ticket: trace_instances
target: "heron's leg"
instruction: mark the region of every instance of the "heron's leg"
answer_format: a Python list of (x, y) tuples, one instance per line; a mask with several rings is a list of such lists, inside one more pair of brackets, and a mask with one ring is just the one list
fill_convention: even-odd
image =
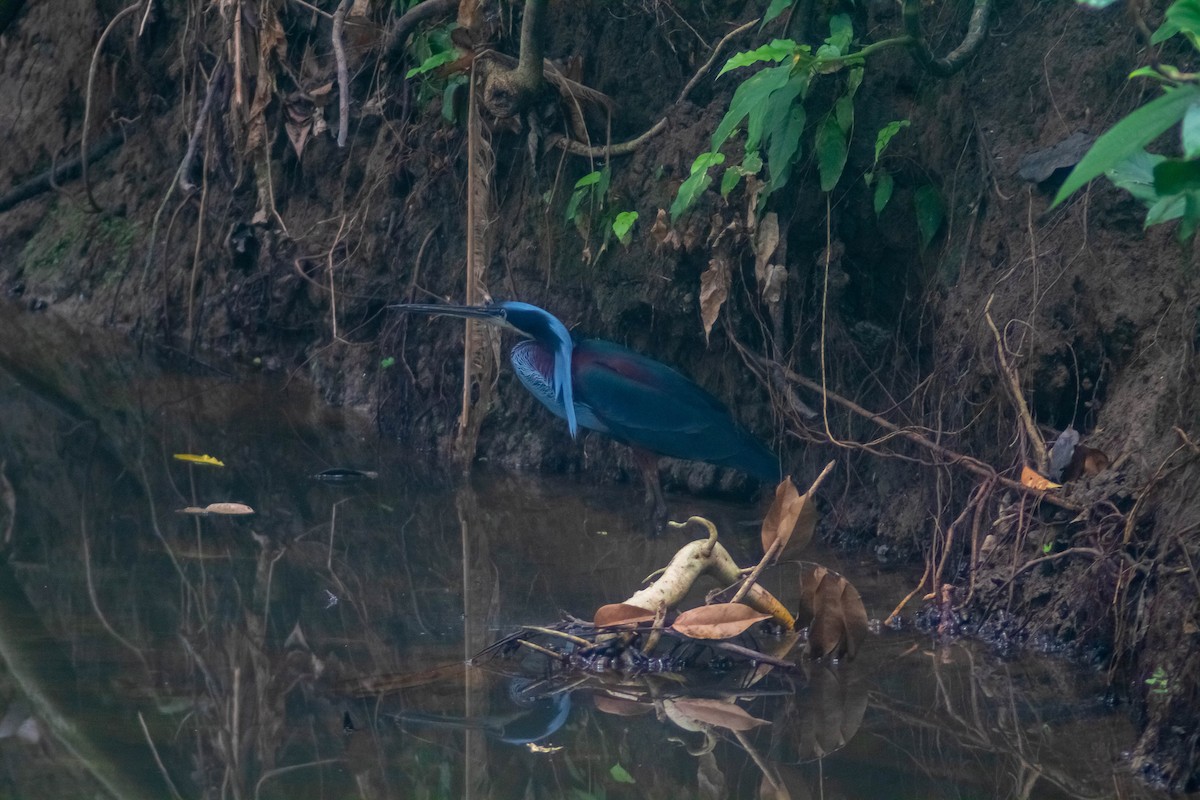
[(662, 491), (658, 468), (658, 456), (640, 448), (633, 448), (634, 459), (642, 474), (646, 493), (646, 506), (651, 509), (651, 518), (656, 532), (660, 532), (665, 528), (668, 517), (668, 512)]

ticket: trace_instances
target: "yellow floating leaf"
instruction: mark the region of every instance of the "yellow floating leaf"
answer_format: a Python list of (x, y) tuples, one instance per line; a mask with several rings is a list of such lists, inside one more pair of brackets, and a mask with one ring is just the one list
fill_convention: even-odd
[(702, 639), (725, 639), (738, 636), (756, 622), (770, 618), (771, 614), (764, 614), (749, 606), (739, 603), (722, 603), (703, 606), (687, 611), (679, 615), (671, 626), (675, 631), (691, 638)]
[(205, 512), (209, 514), (226, 515), (247, 515), (255, 513), (254, 509), (245, 504), (229, 502), (210, 503), (205, 509)]
[(190, 463), (209, 465), (221, 467), (226, 466), (223, 462), (216, 458), (210, 455), (199, 455), (184, 453), (177, 453), (173, 455), (174, 459)]
[(1042, 476), (1027, 466), (1023, 466), (1021, 474), (1021, 483), (1026, 486), (1033, 489), (1043, 491), (1051, 489), (1061, 488), (1061, 484), (1055, 483)]

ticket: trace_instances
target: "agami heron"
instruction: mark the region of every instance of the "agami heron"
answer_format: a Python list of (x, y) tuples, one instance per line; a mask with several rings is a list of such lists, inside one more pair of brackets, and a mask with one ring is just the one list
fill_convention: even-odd
[(666, 509), (658, 479), (656, 454), (732, 468), (772, 484), (780, 479), (779, 461), (762, 443), (736, 423), (726, 406), (704, 389), (669, 366), (612, 342), (596, 339), (574, 339), (561, 321), (541, 308), (522, 302), (509, 301), (482, 306), (412, 304), (392, 305), (392, 310), (475, 319), (515, 331), (526, 338), (511, 349), (510, 361), (520, 382), (551, 412), (565, 420), (573, 438), (580, 427), (596, 431), (632, 447), (644, 475), (656, 522), (666, 521)]

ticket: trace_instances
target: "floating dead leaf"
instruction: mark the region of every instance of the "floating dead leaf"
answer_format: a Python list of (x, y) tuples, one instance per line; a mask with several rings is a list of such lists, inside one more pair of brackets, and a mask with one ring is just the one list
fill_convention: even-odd
[(656, 613), (637, 606), (621, 603), (604, 605), (595, 612), (593, 623), (596, 627), (608, 627), (616, 625), (631, 625), (646, 622), (653, 621)]
[(1061, 485), (1053, 482), (1042, 476), (1026, 465), (1022, 467), (1021, 476), (1021, 483), (1026, 486), (1033, 489), (1043, 491), (1052, 489), (1061, 488)]
[(257, 512), (246, 504), (227, 502), (212, 503), (205, 507), (190, 506), (177, 510), (177, 513), (182, 513), (196, 515), (249, 515)]
[(593, 699), (595, 708), (603, 713), (618, 716), (635, 716), (647, 713), (653, 710), (653, 705), (606, 695), (596, 695)]
[(701, 275), (700, 307), (702, 321), (707, 343), (711, 329), (717, 318), (720, 310), (727, 298), (731, 280), (728, 260), (718, 255), (710, 260), (708, 269)]
[(331, 468), (309, 476), (313, 480), (335, 483), (350, 483), (365, 480), (372, 480), (378, 478), (378, 473), (373, 471), (366, 471), (349, 468)]
[(700, 730), (707, 726), (724, 728), (733, 731), (747, 731), (762, 725), (770, 724), (768, 721), (756, 718), (734, 703), (702, 698), (684, 698), (663, 701), (663, 707), (667, 715), (672, 721), (688, 730)]
[(679, 615), (671, 627), (677, 632), (689, 637), (699, 639), (725, 639), (738, 636), (755, 623), (770, 618), (769, 614), (762, 613), (747, 605), (739, 603), (721, 603), (704, 606), (687, 611)]
[(787, 477), (777, 486), (774, 500), (764, 520), (761, 533), (764, 552), (769, 551), (776, 542), (780, 542), (776, 561), (791, 544), (793, 550), (803, 549), (811, 540), (818, 518), (815, 504), (807, 493), (801, 496), (791, 479)]
[(807, 619), (809, 628), (807, 651), (811, 658), (821, 658), (832, 655), (836, 658), (854, 658), (867, 632), (868, 622), (866, 611), (858, 592), (844, 577), (819, 565), (809, 565), (801, 574), (801, 608), (798, 619)]
[(186, 462), (191, 463), (224, 467), (225, 465), (222, 461), (210, 455), (200, 455), (185, 453), (177, 453), (173, 455), (174, 459)]

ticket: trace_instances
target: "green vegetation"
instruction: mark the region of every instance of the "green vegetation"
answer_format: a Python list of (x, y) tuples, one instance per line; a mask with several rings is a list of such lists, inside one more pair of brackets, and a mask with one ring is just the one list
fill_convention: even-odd
[[(1055, 197), (1054, 206), (1059, 204), (1094, 178), (1102, 174), (1146, 205), (1145, 226), (1180, 219), (1179, 238), (1184, 241), (1192, 236), (1200, 219), (1200, 73), (1184, 72), (1171, 65), (1158, 62), (1133, 72), (1129, 78), (1148, 78), (1158, 81), (1164, 89), (1163, 94), (1129, 114), (1096, 140), (1091, 149), (1070, 173)], [(1151, 44), (1156, 45), (1181, 35), (1195, 51), (1200, 52), (1200, 0), (1178, 0), (1167, 9), (1165, 23), (1152, 35)], [(1179, 143), (1181, 158), (1147, 152), (1146, 146), (1178, 124), (1180, 128)], [(1107, 6), (1112, 0), (1089, 0), (1086, 5)]]

